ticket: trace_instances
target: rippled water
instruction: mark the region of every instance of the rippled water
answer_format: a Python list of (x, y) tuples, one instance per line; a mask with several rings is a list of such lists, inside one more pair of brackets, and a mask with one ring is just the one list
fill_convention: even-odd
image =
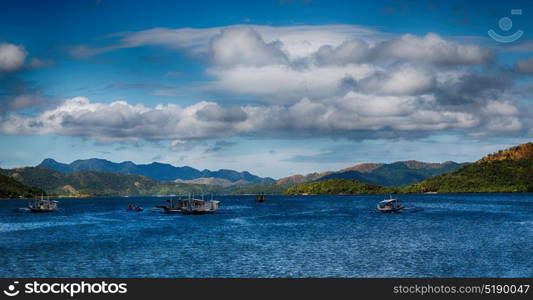
[[(266, 203), (255, 203), (252, 196), (219, 197), (221, 208), (219, 214), (198, 216), (168, 215), (150, 209), (155, 205), (164, 204), (165, 198), (116, 198), (60, 199), (61, 212), (49, 214), (36, 214), (16, 211), (27, 203), (23, 200), (0, 200), (0, 277), (529, 277), (533, 276), (533, 194), (509, 194), (443, 195), (403, 195), (399, 197), (409, 206), (417, 206), (419, 211), (390, 215), (374, 212), (375, 204), (384, 196), (270, 196)], [(145, 207), (144, 212), (130, 212), (125, 209), (129, 201)]]

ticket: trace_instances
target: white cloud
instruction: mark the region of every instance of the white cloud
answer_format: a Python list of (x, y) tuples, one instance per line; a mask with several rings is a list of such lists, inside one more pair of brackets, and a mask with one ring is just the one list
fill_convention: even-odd
[(21, 68), (24, 64), (27, 54), (27, 53), (23, 46), (16, 45), (7, 43), (0, 43), (0, 71), (7, 71), (5, 72), (15, 71)]
[(227, 107), (214, 102), (203, 101), (184, 107), (174, 104), (160, 104), (154, 107), (130, 104), (124, 101), (108, 103), (94, 103), (83, 97), (68, 100), (58, 107), (33, 117), (12, 113), (0, 123), (0, 132), (15, 134), (56, 134), (88, 137), (103, 142), (150, 140), (173, 140), (171, 148), (184, 149), (201, 140), (238, 136), (253, 136), (377, 138), (388, 136), (425, 136), (444, 131), (462, 131), (469, 134), (482, 134), (486, 131), (511, 133), (523, 130), (524, 124), (515, 102), (501, 100), (505, 85), (499, 78), (479, 75), (479, 71), (469, 66), (489, 63), (493, 58), (493, 52), (480, 46), (454, 42), (432, 33), (420, 37), (408, 34), (399, 37), (373, 29), (350, 25), (320, 26), (294, 26), (280, 27), (249, 25), (232, 26), (201, 29), (187, 28), (177, 29), (157, 28), (138, 32), (117, 33), (118, 42), (101, 48), (78, 47), (76, 51), (79, 56), (87, 57), (119, 49), (151, 45), (175, 49), (206, 58), (206, 74), (215, 79), (199, 87), (217, 93), (252, 98), (264, 104)]
[(523, 124), (519, 117), (519, 112), (518, 108), (509, 101), (489, 101), (483, 109), (487, 117), (487, 129), (498, 132), (515, 132), (523, 128)]
[(207, 55), (209, 51), (209, 44), (211, 40), (225, 30), (232, 30), (251, 29), (258, 33), (267, 44), (277, 41), (281, 42), (281, 50), (287, 54), (290, 60), (294, 60), (309, 56), (325, 45), (337, 46), (346, 41), (356, 38), (372, 43), (384, 40), (391, 35), (372, 28), (354, 25), (330, 25), (308, 26), (282, 26), (278, 27), (255, 25), (234, 25), (224, 27), (198, 28), (181, 28), (177, 29), (163, 28), (156, 28), (134, 32), (123, 32), (114, 34), (109, 37), (119, 37), (118, 43), (100, 47), (76, 46), (69, 49), (72, 55), (81, 58), (86, 58), (119, 49), (146, 46), (159, 46), (168, 48), (185, 50), (194, 55)]
[(359, 133), (364, 133), (364, 138), (377, 138), (389, 134), (397, 136), (410, 136), (414, 133), (426, 135), (439, 131), (460, 129), (469, 132), (482, 132), (487, 129), (509, 132), (521, 130), (522, 126), (516, 106), (508, 101), (489, 101), (474, 109), (450, 109), (440, 105), (435, 97), (430, 95), (414, 96), (376, 96), (354, 92), (349, 92), (343, 96), (320, 101), (315, 101), (305, 98), (289, 106), (274, 105), (262, 106), (222, 107), (215, 103), (202, 101), (185, 107), (172, 104), (160, 104), (152, 108), (141, 105), (133, 105), (123, 101), (116, 101), (108, 104), (102, 103), (94, 103), (83, 97), (76, 97), (68, 100), (58, 107), (34, 117), (12, 113), (0, 121), (0, 132), (7, 134), (52, 134), (87, 137), (100, 142), (118, 142), (146, 140), (173, 140), (172, 148), (184, 148), (188, 141), (195, 141), (245, 135), (300, 137), (357, 137)]
[(380, 71), (360, 81), (359, 88), (364, 91), (370, 93), (401, 95), (413, 95), (426, 93), (430, 92), (435, 87), (436, 81), (432, 71), (422, 66), (411, 64), (402, 64), (402, 65), (390, 67), (389, 69)]
[(250, 28), (240, 27), (241, 28), (226, 29), (212, 39), (210, 45), (210, 54), (213, 61), (216, 65), (224, 66), (245, 65), (259, 66), (281, 64), (288, 62), (286, 56), (279, 48), (279, 43), (276, 42), (266, 43), (259, 34)]
[(286, 104), (295, 102), (306, 96), (312, 97), (316, 99), (330, 97), (338, 93), (345, 78), (359, 80), (364, 78), (375, 72), (376, 67), (366, 64), (357, 65), (353, 64), (344, 66), (328, 66), (322, 67), (312, 66), (308, 68), (296, 69), (286, 65), (273, 65), (257, 67), (253, 66), (240, 66), (229, 68), (215, 68), (208, 70), (209, 74), (217, 78), (217, 81), (210, 86), (211, 89), (219, 90), (236, 94), (253, 95), (257, 95), (263, 97), (263, 101), (269, 103), (277, 103)]
[[(88, 137), (102, 142), (150, 140), (191, 139), (211, 138), (238, 132), (238, 121), (225, 118), (225, 108), (219, 108), (217, 104), (208, 102), (199, 102), (186, 107), (182, 107), (172, 104), (158, 105), (154, 108), (149, 108), (139, 104), (131, 105), (124, 101), (116, 101), (109, 104), (99, 103), (91, 103), (86, 97), (77, 97), (67, 100), (55, 109), (46, 111), (35, 117), (28, 117), (17, 114), (11, 114), (2, 121), (0, 128), (2, 132), (10, 134), (53, 134)], [(210, 115), (199, 117), (198, 113), (208, 106), (214, 106), (218, 108), (212, 120)], [(228, 115), (232, 116), (233, 112), (229, 109)]]
[(325, 45), (319, 48), (314, 55), (314, 57), (319, 65), (324, 65), (333, 64), (340, 65), (344, 65), (352, 63), (357, 63), (362, 62), (369, 59), (370, 51), (368, 43), (362, 40), (356, 39), (351, 40), (347, 41), (336, 47), (329, 45)]
[(482, 64), (490, 62), (494, 57), (494, 53), (490, 50), (477, 45), (465, 44), (461, 44), (447, 40), (436, 34), (430, 32), (424, 36), (420, 37), (410, 34), (404, 35), (399, 39), (388, 41), (377, 47), (380, 55), (384, 58), (390, 57), (404, 59), (412, 61), (425, 61), (435, 63), (450, 65), (455, 65)]

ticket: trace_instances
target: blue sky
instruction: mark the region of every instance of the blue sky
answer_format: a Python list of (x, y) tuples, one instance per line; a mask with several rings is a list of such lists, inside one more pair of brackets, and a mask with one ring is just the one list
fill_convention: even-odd
[[(360, 162), (389, 162), (412, 159), (435, 162), (476, 160), (487, 153), (531, 140), (531, 99), (533, 67), (533, 17), (533, 6), (525, 1), (486, 2), (482, 1), (378, 1), (359, 3), (347, 1), (31, 1), (1, 1), (0, 23), (0, 168), (33, 165), (48, 157), (64, 162), (95, 157), (140, 163), (156, 161), (199, 168), (247, 170), (259, 175), (277, 178), (294, 174), (340, 169)], [(486, 33), (491, 29), (503, 36), (524, 31), (518, 40), (508, 43), (497, 42)], [(506, 16), (513, 25), (505, 31), (498, 26)], [(521, 14), (511, 14), (511, 9), (521, 9)]]

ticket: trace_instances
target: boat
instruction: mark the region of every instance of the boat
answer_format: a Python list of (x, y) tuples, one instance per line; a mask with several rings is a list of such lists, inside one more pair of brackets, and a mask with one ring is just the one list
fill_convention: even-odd
[(40, 199), (30, 199), (28, 205), (29, 210), (36, 213), (41, 212), (53, 212), (57, 210), (58, 208), (58, 201), (46, 199), (43, 198), (42, 194)]
[(143, 211), (143, 208), (139, 206), (133, 205), (132, 203), (128, 203), (128, 208), (126, 208), (130, 211), (136, 211), (138, 212)]
[(262, 194), (257, 195), (256, 200), (256, 202), (264, 202), (266, 201), (266, 197), (265, 197), (264, 193), (260, 193)]
[(392, 196), (389, 197), (391, 198), (380, 201), (377, 205), (377, 210), (384, 213), (394, 213), (402, 211), (405, 207), (402, 205), (398, 199), (392, 198)]
[(165, 213), (173, 213), (192, 214), (196, 215), (205, 214), (210, 214), (214, 213), (218, 210), (220, 201), (199, 199), (192, 197), (191, 195), (186, 199), (180, 199), (176, 200), (170, 199), (166, 201), (170, 204), (166, 206), (156, 206), (159, 208), (163, 209)]

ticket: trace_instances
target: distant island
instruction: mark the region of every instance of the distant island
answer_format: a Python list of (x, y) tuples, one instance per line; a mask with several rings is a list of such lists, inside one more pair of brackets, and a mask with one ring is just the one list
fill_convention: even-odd
[(297, 195), (308, 194), (365, 194), (388, 193), (429, 193), (488, 192), (533, 192), (533, 143), (527, 143), (488, 155), (473, 163), (427, 163), (415, 161), (404, 161), (387, 164), (381, 163), (368, 163), (360, 164), (337, 171), (290, 176), (276, 180), (234, 170), (202, 171), (189, 167), (175, 167), (169, 164), (155, 163), (144, 165), (138, 165), (131, 162), (116, 163), (100, 159), (79, 160), (69, 164), (60, 163), (52, 159), (47, 159), (37, 166), (11, 169), (0, 169), (0, 198), (30, 197), (42, 194), (73, 197), (98, 196), (125, 196), (194, 194), (255, 194), (259, 193)]

